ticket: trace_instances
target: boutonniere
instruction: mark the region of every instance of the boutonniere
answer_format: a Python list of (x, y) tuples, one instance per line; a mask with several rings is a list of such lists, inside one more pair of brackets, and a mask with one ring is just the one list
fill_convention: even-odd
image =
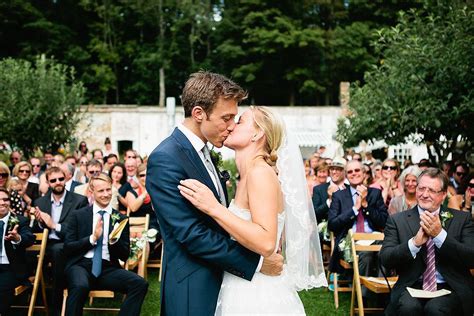
[(8, 229), (6, 230), (10, 231), (13, 230), (14, 227), (19, 224), (20, 221), (19, 220), (17, 216), (15, 216), (13, 212), (10, 212), (10, 216), (7, 225)]
[(445, 225), (446, 221), (452, 218), (453, 216), (453, 214), (449, 211), (444, 211), (440, 213), (441, 221), (442, 226), (445, 227)]
[(218, 170), (222, 167), (223, 163), (222, 154), (219, 152), (217, 152), (212, 149), (211, 148), (210, 153), (211, 159), (214, 165)]
[(117, 213), (112, 213), (111, 216), (111, 220), (112, 222), (111, 223), (113, 228), (120, 220), (120, 215)]

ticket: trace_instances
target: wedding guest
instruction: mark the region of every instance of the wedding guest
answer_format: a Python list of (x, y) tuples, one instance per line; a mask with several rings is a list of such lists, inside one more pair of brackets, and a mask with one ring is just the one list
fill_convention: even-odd
[[(346, 164), (345, 173), (350, 185), (348, 189), (336, 191), (333, 195), (329, 211), (328, 222), (328, 229), (334, 233), (335, 237), (335, 244), (338, 245), (351, 228), (355, 232), (360, 232), (371, 233), (374, 231), (383, 231), (388, 215), (380, 190), (373, 188), (368, 188), (363, 185), (363, 167), (362, 163), (356, 160), (351, 160)], [(376, 257), (373, 252), (360, 252), (359, 268), (361, 275), (373, 275), (377, 270)], [(340, 265), (341, 252), (339, 247), (335, 247), (330, 262), (329, 268), (331, 272), (343, 273), (344, 269)]]
[[(416, 196), (418, 205), (407, 211), (395, 214), (388, 219), (384, 232), (385, 236), (380, 254), (381, 263), (388, 269), (396, 269), (398, 280), (391, 291), (390, 304), (385, 311), (386, 315), (473, 315), (474, 309), (473, 291), (474, 287), (470, 269), (474, 268), (474, 227), (470, 214), (442, 207), (443, 202), (447, 194), (448, 178), (441, 170), (434, 168), (428, 168), (419, 175)], [(414, 297), (408, 292), (407, 287), (432, 292), (443, 289), (450, 290), (450, 294), (432, 298), (420, 298)]]
[(35, 183), (29, 182), (28, 181), (32, 171), (32, 167), (27, 161), (22, 161), (17, 164), (13, 170), (13, 175), (19, 179), (25, 188), (25, 193), (24, 200), (29, 204), (36, 199), (40, 197), (39, 185)]
[(92, 159), (93, 159), (103, 162), (104, 155), (103, 154), (102, 150), (100, 149), (94, 149), (92, 152)]
[(32, 157), (31, 159), (30, 157), (30, 163), (32, 167), (32, 172), (28, 180), (28, 182), (30, 182), (39, 184), (39, 178), (43, 171), (41, 169), (41, 163), (40, 159), (36, 157)]
[(314, 172), (315, 171), (311, 169), (311, 164), (309, 160), (307, 160), (303, 163), (305, 164), (305, 168), (307, 187), (309, 192), (311, 192), (310, 194), (312, 195), (312, 191), (316, 183), (316, 178)]
[[(85, 197), (70, 191), (66, 190), (66, 184), (67, 178), (64, 169), (70, 172), (68, 168), (51, 167), (45, 173), (46, 178), (50, 189), (46, 195), (34, 201), (34, 212), (37, 226), (40, 232), (44, 227), (49, 229), (48, 241), (46, 251), (46, 263), (50, 262), (52, 267), (53, 292), (52, 307), (51, 305), (53, 315), (60, 315), (63, 290), (65, 286), (63, 279), (64, 266), (63, 245), (69, 219), (74, 210), (87, 206), (88, 202)], [(62, 166), (71, 165), (65, 162)]]
[[(320, 161), (319, 163), (314, 170), (315, 176), (315, 186), (326, 183), (328, 182), (329, 172), (329, 167), (324, 161)], [(311, 197), (313, 193), (313, 190), (311, 190)]]
[(368, 165), (365, 163), (363, 164), (364, 170), (364, 179), (363, 184), (367, 187), (369, 187), (374, 181), (373, 177), (372, 170), (370, 167), (370, 165)]
[(403, 188), (404, 194), (399, 196), (394, 197), (390, 202), (388, 209), (389, 214), (392, 215), (402, 211), (408, 210), (413, 208), (417, 204), (416, 198), (416, 194), (417, 180), (422, 171), (419, 167), (414, 165), (406, 168), (402, 173), (400, 177), (400, 182)]
[(83, 184), (79, 182), (74, 180), (73, 176), (75, 169), (70, 163), (66, 162), (60, 166), (60, 168), (63, 172), (65, 176), (65, 187), (67, 191), (74, 192), (75, 187), (76, 187)]
[(119, 205), (119, 211), (123, 213), (127, 212), (128, 203), (126, 197), (128, 192), (134, 192), (134, 191), (129, 182), (127, 182), (125, 167), (122, 163), (118, 162), (113, 165), (109, 171), (109, 177), (113, 180), (113, 186), (118, 192), (118, 196), (117, 194)]
[(14, 288), (27, 281), (28, 276), (26, 263), (27, 261), (25, 249), (34, 243), (35, 237), (32, 233), (29, 226), (29, 222), (25, 217), (14, 215), (10, 210), (10, 196), (8, 191), (4, 187), (0, 187), (0, 315), (8, 315), (14, 296)]
[(383, 199), (387, 207), (390, 203), (390, 201), (393, 197), (401, 195), (403, 191), (399, 180), (398, 179), (400, 172), (399, 162), (395, 159), (390, 158), (385, 160), (382, 164), (382, 177), (381, 177), (369, 187), (380, 189), (382, 192)]
[(138, 166), (136, 158), (129, 158), (125, 161), (125, 165), (127, 176), (127, 180), (135, 190), (138, 186), (137, 169)]
[(148, 283), (136, 273), (120, 268), (119, 259), (126, 262), (130, 253), (130, 243), (129, 226), (127, 222), (119, 238), (109, 241), (110, 230), (126, 218), (111, 206), (112, 190), (112, 181), (106, 174), (100, 174), (91, 178), (89, 187), (94, 197), (94, 204), (80, 209), (73, 213), (67, 229), (64, 246), (64, 251), (67, 259), (65, 273), (68, 285), (68, 295), (66, 305), (66, 315), (82, 315), (82, 311), (90, 289), (105, 289), (123, 293), (126, 295), (120, 309), (119, 315), (128, 316), (139, 316), (140, 312), (148, 287)]
[(463, 204), (463, 210), (469, 212), (470, 212), (474, 219), (474, 175), (472, 174), (469, 176), (470, 180), (469, 179), (468, 184), (467, 188), (465, 192)]
[(8, 166), (2, 161), (0, 161), (0, 188), (5, 188), (5, 190), (8, 186), (10, 178), (10, 170)]
[(106, 137), (104, 143), (104, 147), (105, 147), (103, 151), (103, 155), (105, 156), (109, 156), (111, 154), (117, 155), (116, 154), (112, 149), (112, 145), (111, 141), (109, 137)]
[(372, 172), (373, 178), (373, 182), (377, 182), (382, 179), (382, 163), (379, 161), (377, 161), (371, 165)]
[(20, 162), (22, 158), (22, 153), (17, 150), (13, 150), (11, 153), (9, 158), (10, 160), (11, 165), (10, 166), (10, 170), (13, 171), (14, 167)]
[(453, 185), (456, 190), (457, 194), (464, 194), (466, 189), (465, 182), (469, 172), (469, 167), (467, 163), (462, 161), (458, 161), (455, 165), (453, 176), (450, 180), (451, 184)]
[(105, 157), (105, 159), (104, 170), (109, 171), (112, 166), (119, 161), (117, 155), (113, 153), (112, 153)]
[[(29, 218), (29, 213), (32, 201), (25, 194), (25, 187), (21, 181), (17, 177), (13, 177), (9, 182), (8, 190), (10, 193), (10, 207), (11, 211), (17, 215), (25, 216), (25, 217)], [(27, 204), (26, 199), (28, 202)]]
[(89, 161), (88, 157), (86, 156), (82, 156), (79, 160), (79, 169), (76, 175), (76, 176), (75, 180), (79, 182), (84, 183), (87, 181), (87, 165)]
[(78, 148), (75, 153), (76, 157), (79, 159), (83, 156), (89, 157), (88, 156), (88, 150), (87, 145), (85, 141), (81, 141), (78, 147)]
[(51, 164), (54, 160), (54, 158), (53, 154), (51, 150), (45, 150), (43, 154), (43, 159), (44, 163), (42, 167), (42, 171), (44, 171), (48, 169), (51, 165)]

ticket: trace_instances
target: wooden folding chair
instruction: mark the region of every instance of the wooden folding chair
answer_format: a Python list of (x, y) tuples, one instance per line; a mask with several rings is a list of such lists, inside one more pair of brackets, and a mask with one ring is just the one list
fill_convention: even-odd
[[(359, 243), (359, 241), (383, 241), (384, 237), (384, 233), (353, 233), (351, 229), (349, 233), (351, 237), (351, 250), (354, 258), (353, 265), (354, 274), (353, 281), (353, 286), (351, 300), (351, 311), (350, 315), (353, 316), (356, 311), (359, 315), (363, 316), (365, 312), (370, 313), (379, 312), (383, 312), (384, 308), (364, 308), (362, 294), (362, 285), (372, 292), (378, 294), (385, 293), (389, 293), (390, 289), (384, 277), (372, 277), (360, 276), (359, 269), (359, 259), (358, 252), (366, 251), (379, 252), (382, 246), (381, 244), (375, 244)], [(397, 282), (398, 277), (388, 277), (387, 279), (391, 287)], [(357, 307), (355, 307), (355, 297), (357, 297)]]
[[(113, 291), (103, 290), (93, 290), (89, 292), (89, 297), (91, 301), (95, 298), (112, 298), (112, 300), (115, 296), (115, 293)], [(99, 307), (93, 306), (95, 307), (84, 307), (83, 310), (90, 311), (98, 311), (115, 312), (119, 312), (121, 308), (105, 307)], [(65, 316), (66, 304), (67, 299), (68, 295), (68, 291), (66, 288), (63, 292), (63, 300), (61, 312), (61, 316)], [(92, 303), (88, 304), (91, 305)]]
[[(137, 266), (137, 274), (141, 276), (146, 280), (147, 278), (147, 264), (149, 253), (149, 245), (146, 245), (136, 263), (132, 265), (129, 259), (125, 265), (125, 269), (132, 270)], [(131, 237), (137, 234), (140, 235), (145, 231), (149, 230), (149, 213), (144, 217), (129, 217), (130, 235)]]
[[(339, 280), (337, 272), (333, 272), (333, 284), (334, 292), (333, 290), (334, 302), (335, 308), (338, 309), (339, 305), (339, 293), (344, 292), (352, 292), (351, 281), (347, 280)], [(334, 250), (337, 245), (335, 245), (335, 238), (333, 232), (330, 232), (331, 252), (331, 257), (334, 251)], [(340, 259), (340, 264), (344, 269), (348, 270), (352, 270), (352, 265), (348, 262), (343, 259)], [(328, 271), (328, 283), (330, 283), (329, 277), (330, 273)]]
[(164, 250), (164, 244), (162, 239), (158, 244), (158, 247), (161, 247), (161, 258), (159, 259), (149, 259), (147, 264), (147, 268), (158, 268), (159, 270), (159, 282), (161, 282), (162, 276), (162, 266)]
[[(38, 258), (34, 276), (29, 277), (30, 284), (17, 286), (14, 291), (14, 295), (18, 296), (25, 292), (31, 288), (32, 289), (30, 298), (29, 302), (29, 306), (22, 306), (16, 305), (11, 308), (28, 308), (28, 316), (32, 316), (35, 309), (42, 310), (46, 312), (49, 316), (45, 287), (45, 284), (43, 276), (43, 265), (46, 249), (48, 238), (48, 229), (44, 229), (42, 233), (35, 233), (36, 239), (35, 244), (34, 244), (26, 249), (29, 252), (38, 252), (37, 258)], [(43, 302), (43, 306), (36, 306), (36, 302), (38, 290), (41, 285), (41, 293)]]

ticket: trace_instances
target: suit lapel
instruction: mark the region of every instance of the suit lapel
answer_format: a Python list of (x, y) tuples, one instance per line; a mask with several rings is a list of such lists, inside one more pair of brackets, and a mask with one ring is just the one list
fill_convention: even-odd
[(66, 193), (63, 206), (61, 212), (59, 223), (62, 223), (66, 217), (66, 216), (69, 212), (72, 206), (72, 194), (67, 191), (65, 191)]
[(49, 190), (46, 196), (45, 206), (44, 212), (51, 216), (52, 214), (52, 204), (51, 200), (52, 198), (52, 194), (51, 190)]
[(218, 198), (218, 194), (215, 187), (213, 182), (207, 170), (198, 154), (190, 142), (180, 130), (176, 127), (172, 135), (180, 146), (180, 150), (178, 152), (180, 156), (179, 160), (186, 162), (181, 166), (186, 170), (186, 172), (191, 178), (195, 178), (205, 184), (209, 188), (213, 191), (214, 195)]
[(417, 206), (416, 206), (410, 210), (406, 211), (407, 221), (409, 225), (411, 232), (413, 236), (416, 235), (420, 227), (420, 219)]
[(84, 220), (80, 222), (84, 225), (82, 230), (84, 231), (83, 237), (84, 236), (91, 235), (93, 231), (92, 229), (93, 221), (93, 207), (91, 206), (90, 205), (87, 209), (87, 211), (80, 215), (84, 216)]

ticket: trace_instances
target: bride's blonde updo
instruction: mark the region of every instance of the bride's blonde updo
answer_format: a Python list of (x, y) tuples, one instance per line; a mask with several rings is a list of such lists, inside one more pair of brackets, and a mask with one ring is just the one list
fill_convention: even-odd
[(253, 114), (253, 117), (256, 127), (261, 129), (264, 133), (266, 140), (264, 147), (265, 152), (264, 159), (270, 166), (274, 167), (278, 158), (277, 151), (280, 147), (282, 143), (284, 135), (284, 124), (282, 120), (279, 115), (275, 114), (270, 108), (263, 106), (251, 106), (250, 108)]

